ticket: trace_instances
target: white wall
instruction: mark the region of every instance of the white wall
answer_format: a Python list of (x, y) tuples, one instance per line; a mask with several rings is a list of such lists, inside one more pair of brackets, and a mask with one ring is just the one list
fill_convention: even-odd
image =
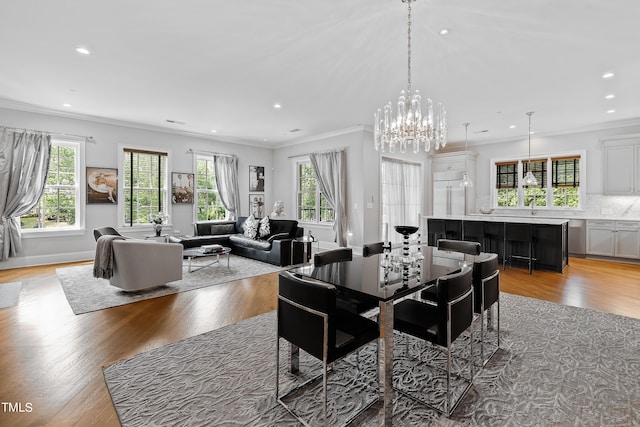
[[(347, 162), (347, 214), (349, 218), (349, 230), (351, 234), (347, 244), (358, 250), (364, 244), (382, 240), (380, 225), (380, 163), (382, 154), (374, 149), (372, 131), (362, 128), (354, 128), (344, 132), (324, 136), (274, 150), (274, 175), (275, 179), (274, 198), (284, 200), (287, 206), (286, 213), (291, 218), (295, 218), (295, 195), (296, 187), (294, 166), (296, 158), (315, 152), (320, 152), (345, 147)], [(307, 230), (311, 229), (315, 237), (319, 238), (322, 247), (326, 248), (334, 246), (335, 234), (331, 228), (308, 223), (300, 223)], [(426, 153), (422, 152), (417, 155), (410, 153), (404, 154), (384, 154), (390, 157), (404, 158), (410, 161), (423, 163), (423, 177), (425, 188), (427, 188), (429, 173)], [(424, 193), (422, 212), (426, 212), (428, 193)]]
[[(640, 126), (630, 126), (618, 128), (550, 136), (540, 136), (532, 135), (531, 142), (531, 157), (571, 152), (586, 151), (586, 180), (580, 184), (586, 187), (586, 202), (581, 211), (554, 212), (561, 215), (594, 217), (601, 215), (599, 207), (613, 204), (617, 207), (612, 215), (621, 216), (640, 217), (640, 210), (630, 210), (624, 207), (636, 205), (639, 198), (635, 196), (609, 196), (603, 194), (603, 159), (602, 140), (614, 136), (636, 134), (640, 133)], [(489, 206), (490, 196), (493, 190), (490, 186), (491, 178), (491, 160), (527, 158), (528, 152), (528, 140), (525, 135), (522, 139), (491, 144), (474, 145), (469, 148), (477, 154), (474, 188), (476, 195), (476, 206)], [(448, 151), (452, 150), (463, 149), (462, 145), (447, 146)], [(511, 210), (503, 210), (502, 213), (518, 214), (518, 212)]]
[[(172, 152), (170, 172), (193, 172), (193, 156), (188, 149), (234, 154), (239, 158), (239, 180), (241, 208), (241, 215), (249, 215), (249, 165), (265, 166), (265, 201), (268, 212), (273, 203), (272, 191), (274, 187), (274, 178), (272, 174), (272, 150), (248, 145), (226, 143), (182, 134), (130, 127), (126, 123), (118, 124), (44, 114), (0, 108), (0, 126), (34, 129), (55, 133), (91, 136), (95, 139), (96, 143), (86, 142), (85, 147), (85, 166), (118, 168), (118, 145), (123, 144), (154, 147)], [(86, 205), (86, 221), (84, 231), (76, 235), (64, 236), (44, 236), (33, 238), (29, 236), (23, 238), (23, 251), (18, 256), (0, 264), (0, 269), (14, 268), (23, 266), (93, 259), (95, 243), (92, 233), (93, 228), (103, 226), (117, 226), (123, 222), (118, 220), (116, 205)], [(170, 206), (172, 227), (166, 230), (170, 233), (177, 229), (183, 234), (191, 234), (194, 217), (193, 205), (177, 204)], [(151, 225), (148, 230), (119, 229), (124, 234), (140, 237), (151, 232)], [(85, 192), (86, 184), (83, 176), (82, 191)]]

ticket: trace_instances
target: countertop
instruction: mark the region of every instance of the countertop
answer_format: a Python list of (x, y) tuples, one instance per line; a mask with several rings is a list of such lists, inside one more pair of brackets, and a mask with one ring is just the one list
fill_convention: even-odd
[(479, 221), (492, 222), (511, 223), (539, 224), (546, 225), (561, 225), (569, 222), (570, 218), (549, 218), (533, 216), (529, 217), (519, 216), (499, 216), (490, 214), (488, 215), (483, 215), (437, 216), (425, 216), (426, 219), (464, 220), (467, 221)]

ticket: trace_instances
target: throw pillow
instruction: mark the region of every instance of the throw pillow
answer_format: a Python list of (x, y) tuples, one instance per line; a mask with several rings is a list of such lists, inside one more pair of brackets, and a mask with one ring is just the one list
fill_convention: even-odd
[(250, 215), (245, 221), (243, 225), (244, 232), (244, 236), (253, 239), (255, 239), (258, 231), (259, 225), (259, 221), (252, 215)]
[(263, 217), (259, 222), (259, 229), (258, 234), (261, 239), (266, 237), (270, 235), (271, 234), (269, 217)]

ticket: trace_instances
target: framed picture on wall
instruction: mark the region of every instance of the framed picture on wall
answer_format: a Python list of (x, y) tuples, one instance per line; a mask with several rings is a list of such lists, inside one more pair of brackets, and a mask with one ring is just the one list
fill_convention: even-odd
[(87, 204), (117, 204), (117, 174), (118, 170), (114, 168), (108, 168), (86, 167), (87, 191)]
[(172, 172), (172, 203), (177, 204), (193, 204), (194, 200), (194, 174), (190, 173)]
[(249, 192), (264, 192), (265, 185), (264, 178), (264, 166), (249, 166)]
[(261, 218), (265, 216), (265, 211), (264, 194), (250, 193), (249, 196), (249, 203), (250, 213), (252, 214), (257, 218)]

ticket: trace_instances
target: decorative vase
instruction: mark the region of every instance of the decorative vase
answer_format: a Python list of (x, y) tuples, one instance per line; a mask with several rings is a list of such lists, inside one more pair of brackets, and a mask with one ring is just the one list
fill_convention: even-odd
[(162, 224), (159, 224), (155, 223), (154, 226), (155, 233), (156, 237), (160, 237), (161, 236), (162, 228)]
[[(413, 226), (394, 226), (395, 230), (399, 233), (403, 235), (403, 254), (402, 252), (403, 258), (402, 264), (403, 266), (403, 287), (408, 287), (409, 277), (410, 254), (409, 237), (412, 233), (413, 234), (419, 230), (419, 227)], [(420, 276), (418, 272), (418, 281)]]

